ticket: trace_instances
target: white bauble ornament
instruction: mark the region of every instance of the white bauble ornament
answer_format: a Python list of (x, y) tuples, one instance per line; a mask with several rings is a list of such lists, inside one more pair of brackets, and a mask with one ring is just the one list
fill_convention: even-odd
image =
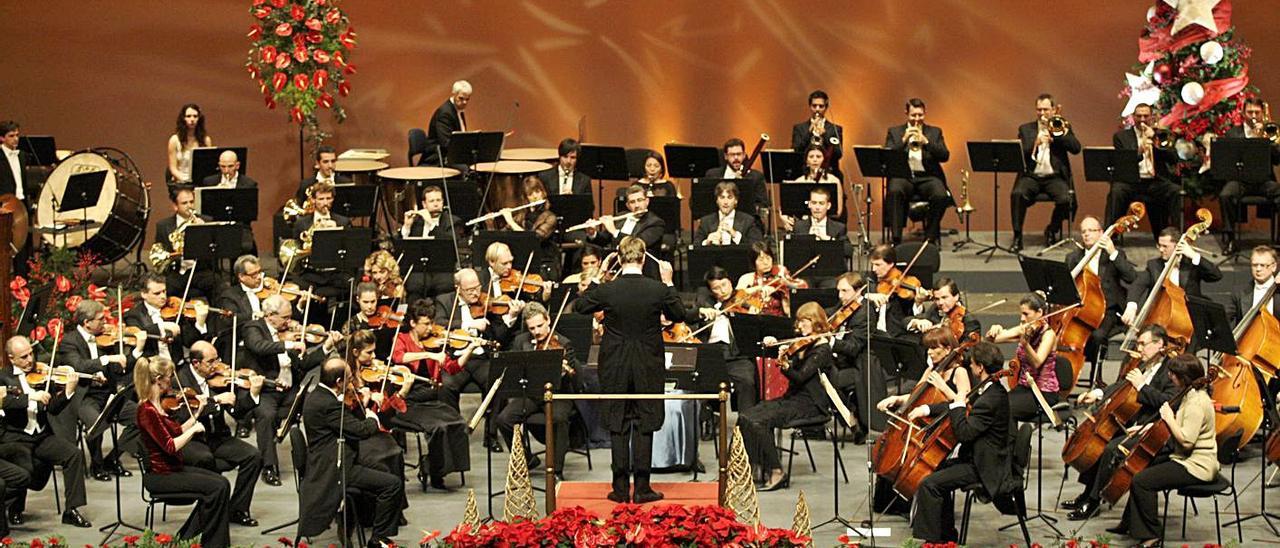
[(1196, 105), (1205, 97), (1205, 91), (1202, 85), (1196, 82), (1189, 82), (1182, 87), (1180, 92), (1181, 98), (1184, 102), (1190, 105)]
[(1224, 57), (1224, 50), (1221, 43), (1212, 40), (1204, 43), (1199, 49), (1200, 56), (1206, 64), (1213, 65), (1221, 61)]

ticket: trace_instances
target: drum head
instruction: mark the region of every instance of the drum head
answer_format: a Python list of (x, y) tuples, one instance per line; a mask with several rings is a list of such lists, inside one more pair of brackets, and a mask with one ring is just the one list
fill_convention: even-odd
[[(149, 207), (147, 194), (139, 174), (96, 152), (77, 152), (68, 157), (53, 170), (41, 191), (36, 209), (37, 225), (44, 227), (77, 223), (86, 220), (99, 223), (96, 227), (57, 234), (42, 234), (43, 240), (51, 246), (77, 248), (89, 243), (87, 248), (98, 254), (102, 260), (109, 263), (120, 259), (142, 239)], [(97, 201), (87, 207), (60, 212), (55, 205), (66, 201), (69, 180), (73, 175), (105, 171)]]

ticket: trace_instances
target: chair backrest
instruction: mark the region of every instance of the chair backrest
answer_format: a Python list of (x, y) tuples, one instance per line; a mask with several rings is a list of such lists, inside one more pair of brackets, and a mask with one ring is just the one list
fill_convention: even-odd
[(1239, 431), (1228, 438), (1218, 445), (1218, 461), (1222, 464), (1234, 464), (1238, 459), (1238, 454), (1240, 442), (1243, 436), (1243, 431)]
[(304, 477), (306, 469), (307, 451), (307, 445), (306, 436), (300, 422), (291, 427), (289, 434), (291, 447), (290, 454), (293, 465), (300, 485), (300, 480)]
[(1020, 477), (1028, 469), (1031, 450), (1031, 441), (1034, 431), (1034, 426), (1029, 423), (1024, 423), (1018, 429), (1015, 436), (1013, 456), (1014, 471)]
[(1055, 373), (1059, 384), (1060, 389), (1064, 389), (1068, 390), (1072, 389), (1071, 383), (1073, 382), (1072, 377), (1074, 373), (1071, 363), (1065, 356), (1056, 355)]
[(408, 132), (408, 165), (412, 166), (417, 165), (417, 161), (415, 155), (426, 153), (427, 145), (427, 136), (425, 131), (420, 128), (411, 128)]

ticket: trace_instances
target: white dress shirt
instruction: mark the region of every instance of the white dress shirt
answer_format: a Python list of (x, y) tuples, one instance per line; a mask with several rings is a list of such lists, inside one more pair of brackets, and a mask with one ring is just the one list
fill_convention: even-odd
[(1140, 178), (1153, 178), (1155, 175), (1153, 154), (1154, 150), (1145, 150), (1140, 146), (1145, 137), (1141, 128), (1135, 125), (1134, 129), (1141, 154), (1139, 165)]
[(565, 171), (563, 166), (558, 166), (557, 170), (559, 185), (558, 184), (559, 194), (573, 194), (573, 171)]
[[(152, 307), (150, 304), (144, 302), (144, 308), (147, 313), (149, 318), (155, 325), (160, 326), (161, 334), (166, 334), (162, 326), (165, 321), (161, 315), (160, 309)], [(158, 352), (158, 356), (168, 359), (172, 359), (170, 351), (169, 345), (162, 340), (157, 340)]]
[[(43, 430), (38, 421), (39, 402), (34, 399), (29, 398), (26, 410), (27, 420), (23, 428), (24, 432), (29, 435), (33, 435)], [(37, 391), (28, 383), (25, 373), (21, 371), (18, 367), (12, 365), (12, 373), (18, 379), (23, 392), (29, 396)]]
[(820, 220), (816, 219), (811, 219), (811, 224), (809, 234), (815, 236), (817, 239), (822, 240), (830, 239), (826, 228), (827, 222), (826, 217)]
[[(1274, 279), (1269, 279), (1265, 284), (1259, 285), (1255, 283), (1254, 285), (1251, 303), (1251, 306), (1256, 306), (1265, 296), (1275, 282)], [(1274, 300), (1266, 305), (1266, 310), (1274, 315), (1275, 315), (1274, 304)]]
[[(292, 363), (290, 359), (287, 350), (276, 354), (279, 365), (279, 374), (277, 378), (277, 382), (282, 382), (287, 385), (292, 386), (292, 374), (291, 367)], [(268, 322), (265, 322), (273, 341), (283, 342), (277, 330)]]
[[(736, 208), (727, 214), (718, 212), (718, 227), (722, 227), (728, 230), (720, 232), (720, 245), (740, 244), (742, 236), (741, 232), (733, 232), (734, 222), (736, 213)], [(732, 236), (728, 234), (733, 231)]]
[(19, 150), (11, 149), (4, 145), (0, 145), (0, 150), (3, 150), (7, 160), (15, 182), (15, 194), (18, 200), (24, 200), (24, 191), (22, 181), (21, 167), (19, 162), (20, 154)]
[(1052, 176), (1054, 172), (1051, 161), (1051, 143), (1049, 144), (1037, 144), (1035, 150), (1033, 157), (1035, 161), (1035, 166), (1033, 172), (1034, 175), (1042, 177)]

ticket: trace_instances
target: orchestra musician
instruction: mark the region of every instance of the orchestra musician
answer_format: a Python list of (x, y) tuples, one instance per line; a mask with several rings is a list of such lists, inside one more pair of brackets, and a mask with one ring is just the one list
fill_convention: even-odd
[(392, 383), (388, 375), (386, 382), (366, 382), (362, 376), (373, 372), (365, 371), (387, 365), (386, 373), (407, 372), (404, 366), (397, 367), (375, 360), (376, 338), (371, 331), (357, 331), (347, 336), (343, 347), (331, 358), (344, 354), (349, 357), (349, 374), (357, 389), (367, 388), (371, 393), (381, 395), (381, 401), (370, 401), (380, 426), (377, 432), (360, 440), (357, 463), (370, 469), (394, 475), (401, 483), (397, 522), (408, 523), (402, 513), (409, 506), (405, 494), (403, 472), (405, 468), (404, 453), (397, 438), (400, 433), (395, 431), (396, 427), (407, 430), (415, 430), (399, 420), (403, 411), (407, 410), (406, 397), (416, 382), (414, 377), (404, 374), (403, 383)]
[(741, 305), (734, 306), (745, 296), (736, 289), (727, 271), (718, 266), (713, 266), (704, 274), (705, 292), (699, 291), (697, 296), (698, 318), (691, 318), (690, 322), (699, 319), (713, 324), (707, 329), (705, 338), (708, 344), (718, 345), (723, 348), (727, 371), (734, 394), (737, 410), (741, 412), (754, 406), (759, 401), (759, 394), (756, 369), (754, 361), (742, 355), (734, 339), (729, 318), (732, 314), (739, 312), (746, 313), (751, 312)]
[[(686, 314), (679, 297), (669, 282), (669, 269), (661, 269), (668, 280), (661, 282), (646, 277), (641, 273), (646, 256), (644, 242), (634, 237), (626, 237), (619, 244), (618, 254), (622, 271), (613, 281), (589, 288), (575, 303), (575, 312), (586, 314), (604, 311), (604, 334), (601, 342), (599, 374), (604, 393), (662, 394), (664, 387), (664, 358), (661, 318), (685, 318)], [(599, 407), (602, 421), (611, 434), (613, 489), (607, 497), (614, 502), (648, 503), (663, 499), (663, 494), (653, 490), (650, 481), (653, 433), (662, 427), (665, 406), (661, 400), (630, 401), (606, 400)], [(634, 493), (629, 487), (634, 473)]]
[(1136, 280), (1128, 288), (1128, 300), (1121, 319), (1125, 326), (1132, 325), (1140, 306), (1152, 289), (1170, 259), (1176, 253), (1181, 253), (1181, 260), (1170, 273), (1168, 280), (1184, 290), (1187, 295), (1202, 296), (1201, 282), (1213, 283), (1222, 279), (1222, 272), (1216, 264), (1204, 258), (1196, 248), (1181, 238), (1181, 233), (1176, 227), (1166, 227), (1160, 234), (1156, 241), (1160, 256), (1148, 260), (1143, 271), (1138, 272)]
[[(575, 355), (571, 341), (566, 337), (552, 331), (552, 319), (545, 308), (539, 303), (531, 303), (521, 312), (526, 330), (516, 335), (510, 348), (514, 351), (528, 351), (552, 349), (564, 351), (564, 363), (558, 385), (554, 387), (555, 393), (581, 393), (581, 374), (582, 366)], [(511, 447), (515, 424), (524, 424), (531, 435), (541, 432), (545, 443), (546, 435), (543, 421), (527, 423), (530, 416), (544, 411), (543, 402), (527, 398), (514, 397), (508, 399), (507, 403), (495, 418), (498, 430)], [(567, 401), (553, 402), (553, 424), (556, 450), (554, 468), (557, 474), (562, 474), (564, 459), (569, 450), (569, 419), (573, 405)], [(526, 458), (530, 469), (537, 469), (541, 463), (525, 444)]]
[[(299, 537), (311, 537), (322, 533), (336, 516), (340, 516), (345, 493), (354, 492), (365, 498), (372, 499), (373, 522), (370, 546), (391, 545), (390, 539), (398, 533), (399, 507), (403, 498), (404, 480), (397, 475), (378, 470), (357, 461), (361, 442), (378, 434), (381, 425), (377, 414), (369, 406), (370, 402), (379, 404), (384, 401), (381, 393), (372, 392), (367, 387), (355, 389), (350, 367), (342, 358), (328, 358), (322, 365), (318, 383), (304, 400), (302, 413), (306, 444), (306, 467), (299, 486), (299, 519), (297, 533)], [(358, 408), (346, 405), (348, 396)], [(344, 439), (347, 446), (340, 450), (338, 446)]]
[[(106, 313), (105, 306), (95, 300), (85, 299), (77, 305), (72, 317), (75, 328), (64, 333), (53, 365), (71, 365), (77, 372), (91, 374), (103, 373), (106, 382), (91, 384), (86, 390), (78, 391), (66, 411), (55, 415), (54, 422), (61, 422), (54, 430), (67, 441), (76, 444), (76, 427), (73, 421), (77, 418), (87, 429), (96, 422), (110, 396), (126, 384), (135, 362), (141, 354), (146, 337), (134, 337), (132, 347), (125, 355), (120, 345), (100, 346), (96, 337), (105, 333)], [(90, 475), (99, 481), (110, 481), (112, 476), (129, 477), (133, 475), (120, 464), (119, 457), (137, 446), (138, 434), (135, 424), (135, 404), (131, 401), (125, 401), (115, 422), (125, 426), (114, 448), (104, 457), (102, 450), (103, 435), (85, 439), (90, 455)]]
[[(449, 330), (458, 329), (466, 330), (470, 336), (496, 342), (500, 348), (507, 348), (514, 332), (513, 328), (524, 305), (519, 301), (512, 301), (505, 313), (499, 313), (489, 302), (497, 299), (492, 294), (486, 294), (485, 287), (474, 269), (464, 268), (454, 274), (455, 291), (438, 297), (435, 307), (435, 323), (446, 326)], [(457, 372), (445, 375), (439, 398), (455, 410), (459, 409), (460, 393), (470, 384), (474, 384), (483, 392), (488, 390), (490, 379), (490, 350), (483, 347), (476, 347), (450, 353), (462, 360), (461, 356), (471, 354), (470, 358)], [(486, 428), (485, 446), (491, 450), (501, 451), (501, 447), (493, 433)], [(494, 245), (506, 245), (496, 242), (489, 247), (490, 252), (496, 249)]]
[[(166, 281), (170, 294), (181, 294), (186, 286), (188, 270), (196, 269), (190, 288), (190, 295), (212, 299), (216, 294), (221, 281), (214, 271), (214, 261), (196, 261), (179, 257), (172, 261), (166, 271)], [(214, 218), (196, 213), (194, 205), (195, 198), (194, 190), (188, 187), (171, 187), (170, 198), (175, 212), (173, 216), (160, 219), (155, 227), (155, 242), (160, 244), (171, 253), (176, 252), (169, 237), (177, 230), (196, 224), (211, 222)]]
[(1192, 387), (1192, 383), (1206, 375), (1200, 359), (1185, 352), (1168, 361), (1168, 374), (1176, 391), (1188, 389), (1177, 410), (1173, 410), (1168, 402), (1161, 404), (1158, 411), (1159, 418), (1169, 429), (1170, 441), (1152, 463), (1133, 478), (1124, 514), (1119, 525), (1106, 529), (1110, 533), (1129, 536), (1144, 547), (1160, 545), (1160, 540), (1163, 535), (1158, 505), (1160, 492), (1191, 486), (1212, 483), (1217, 476), (1220, 468), (1215, 430), (1215, 404), (1205, 389)]
[(371, 320), (378, 314), (379, 293), (377, 284), (371, 282), (362, 282), (355, 287), (355, 295), (357, 310), (343, 326), (342, 333), (349, 335), (357, 331), (375, 329), (370, 324)]
[(540, 244), (540, 257), (542, 264), (538, 265), (538, 270), (547, 272), (558, 271), (560, 262), (560, 250), (558, 232), (559, 217), (551, 210), (550, 202), (546, 202), (547, 192), (541, 179), (532, 174), (524, 178), (521, 184), (525, 204), (543, 203), (513, 212), (509, 207), (501, 210), (507, 229), (518, 232), (528, 231), (536, 235)]
[(836, 142), (832, 148), (832, 158), (829, 164), (829, 170), (839, 178), (843, 178), (839, 166), (840, 159), (842, 158), (843, 128), (827, 119), (827, 114), (830, 106), (828, 94), (822, 90), (815, 90), (809, 94), (808, 101), (810, 116), (806, 121), (798, 123), (793, 126), (791, 147), (796, 152), (803, 153), (809, 147), (818, 142), (823, 147), (832, 145), (831, 139), (835, 138)]
[[(884, 372), (871, 353), (868, 329), (873, 317), (878, 316), (876, 306), (865, 298), (867, 279), (859, 272), (847, 272), (837, 277), (836, 284), (839, 306), (827, 312), (834, 323), (838, 317), (847, 316), (841, 323), (832, 325), (832, 330), (838, 332), (842, 330), (847, 333), (836, 334), (832, 345), (835, 355), (832, 382), (841, 393), (849, 396), (845, 403), (853, 410), (858, 422), (853, 429), (854, 443), (860, 445), (864, 443), (869, 430), (883, 431), (886, 417), (879, 408), (872, 409), (868, 417), (867, 402), (881, 401), (887, 393)], [(868, 356), (872, 358), (868, 371)]]
[(404, 282), (401, 275), (399, 263), (391, 253), (385, 250), (376, 250), (367, 257), (364, 263), (364, 271), (365, 275), (363, 281), (373, 283), (377, 289), (379, 299), (391, 299), (404, 298), (405, 294)]
[(964, 306), (960, 304), (960, 291), (956, 282), (952, 278), (944, 277), (935, 281), (930, 301), (922, 305), (917, 303), (913, 310), (917, 312), (907, 322), (907, 330), (918, 333), (925, 333), (934, 328), (945, 327), (955, 335), (958, 334), (957, 340), (967, 337), (970, 333), (980, 333), (981, 327), (979, 320), (968, 313)]
[[(1280, 206), (1280, 183), (1277, 182), (1274, 170), (1274, 165), (1280, 165), (1280, 141), (1273, 140), (1271, 148), (1271, 169), (1267, 169), (1268, 179), (1260, 183), (1249, 183), (1241, 181), (1225, 181), (1219, 193), (1219, 200), (1224, 221), (1222, 226), (1227, 238), (1229, 254), (1234, 248), (1235, 238), (1234, 230), (1241, 213), (1240, 199), (1245, 195), (1258, 195), (1267, 197), (1274, 205)], [(1223, 137), (1228, 138), (1269, 139), (1263, 130), (1266, 114), (1266, 103), (1259, 97), (1244, 98), (1242, 123), (1229, 129)]]
[(219, 173), (206, 176), (197, 186), (219, 188), (255, 188), (259, 186), (257, 181), (248, 176), (241, 173), (241, 163), (236, 152), (232, 150), (225, 150), (219, 155), (218, 162)]
[[(180, 385), (185, 388), (190, 388), (205, 402), (196, 419), (204, 426), (203, 432), (196, 434), (180, 451), (183, 463), (220, 473), (236, 470), (236, 481), (229, 499), (229, 519), (231, 523), (253, 528), (259, 524), (251, 515), (250, 509), (259, 475), (262, 468), (262, 458), (258, 450), (248, 443), (234, 436), (225, 419), (228, 414), (237, 419), (247, 418), (261, 399), (265, 378), (255, 373), (234, 381), (216, 393), (210, 381), (220, 376), (224, 382), (234, 374), (220, 361), (216, 348), (208, 341), (197, 341), (191, 346), (186, 366), (177, 370), (176, 375)], [(191, 417), (186, 406), (180, 406), (171, 413), (176, 422), (185, 422)]]
[[(263, 292), (264, 274), (259, 258), (253, 255), (241, 255), (233, 264), (233, 270), (236, 279), (231, 285), (223, 290), (217, 301), (217, 307), (221, 309), (231, 311), (242, 327), (248, 322), (262, 317), (261, 299), (258, 294)], [(218, 331), (230, 328), (230, 321), (226, 321), (226, 326), (219, 325)]]
[(724, 181), (715, 186), (717, 210), (699, 219), (692, 240), (698, 245), (748, 245), (761, 240), (763, 236), (757, 218), (738, 209), (738, 187), (733, 181)]
[(1110, 237), (1104, 238), (1105, 232), (1096, 216), (1087, 215), (1081, 219), (1079, 226), (1083, 249), (1075, 249), (1068, 253), (1064, 262), (1070, 269), (1082, 261), (1086, 250), (1091, 248), (1100, 241), (1100, 251), (1085, 267), (1099, 277), (1101, 286), (1106, 302), (1106, 312), (1098, 328), (1091, 333), (1084, 350), (1085, 359), (1096, 365), (1100, 360), (1100, 352), (1104, 349), (1109, 338), (1121, 329), (1120, 318), (1127, 301), (1125, 287), (1137, 280), (1137, 272), (1134, 266), (1128, 259), (1124, 251), (1115, 246)]
[[(487, 288), (488, 295), (495, 297), (503, 295), (502, 280), (513, 276), (518, 284), (525, 273), (521, 270), (514, 270), (514, 257), (510, 248), (506, 243), (499, 241), (494, 241), (486, 249), (485, 258), (488, 268), (475, 273), (479, 276), (483, 287)], [(524, 297), (534, 300), (545, 301), (550, 295), (553, 283), (550, 279), (542, 282), (543, 286), (542, 291), (531, 293), (520, 291), (521, 299), (515, 299), (515, 295), (510, 295), (513, 299), (509, 325), (517, 318)]]
[(886, 133), (885, 148), (898, 151), (907, 150), (908, 164), (912, 174), (910, 178), (890, 178), (886, 191), (884, 216), (891, 229), (892, 243), (896, 245), (902, 242), (902, 232), (906, 223), (910, 198), (917, 194), (930, 203), (925, 225), (925, 238), (937, 245), (940, 241), (940, 227), (943, 216), (954, 202), (946, 184), (946, 177), (941, 164), (949, 160), (950, 153), (944, 139), (942, 129), (925, 123), (926, 105), (921, 98), (909, 98), (904, 107), (907, 120), (904, 124), (890, 127)]
[[(142, 447), (146, 457), (147, 472), (143, 477), (143, 486), (152, 494), (180, 494), (196, 500), (196, 506), (174, 537), (181, 539), (195, 539), (198, 535), (201, 546), (225, 547), (230, 545), (229, 530), (229, 499), (231, 487), (227, 479), (217, 472), (196, 466), (185, 466), (182, 450), (199, 434), (204, 432), (205, 425), (193, 416), (181, 424), (169, 415), (163, 403), (163, 397), (174, 394), (174, 363), (164, 358), (156, 357), (139, 361), (133, 372), (133, 381), (139, 404), (136, 411), (136, 422), (141, 432)], [(200, 405), (193, 410), (197, 417), (206, 401), (199, 400)]]
[(165, 319), (162, 312), (169, 300), (164, 276), (154, 272), (144, 275), (140, 301), (124, 313), (123, 320), (126, 326), (141, 328), (149, 335), (140, 356), (152, 357), (157, 355), (170, 359), (181, 359), (184, 350), (196, 341), (209, 338), (208, 315), (208, 306), (202, 301), (193, 301), (189, 303), (195, 314), (194, 322), (178, 322), (184, 317), (180, 314), (172, 319)]
[[(428, 185), (421, 190), (421, 198), (420, 209), (406, 211), (400, 231), (400, 238), (453, 239), (456, 243), (462, 236), (463, 221), (455, 215), (445, 212), (445, 200), (443, 187), (436, 185)], [(408, 291), (411, 295), (433, 297), (449, 291), (452, 284), (452, 272), (412, 272), (406, 281)]]
[[(1104, 389), (1093, 389), (1080, 395), (1076, 403), (1084, 405), (1108, 399), (1124, 384), (1130, 384), (1137, 393), (1136, 400), (1140, 408), (1125, 426), (1129, 427), (1150, 423), (1158, 417), (1160, 407), (1173, 398), (1178, 391), (1169, 376), (1169, 360), (1165, 358), (1168, 339), (1166, 330), (1161, 325), (1149, 325), (1142, 330), (1137, 339), (1136, 347), (1139, 353), (1135, 366), (1124, 374), (1123, 379)], [(1122, 456), (1120, 446), (1125, 437), (1123, 430), (1107, 443), (1096, 463), (1079, 474), (1078, 480), (1085, 488), (1076, 498), (1062, 502), (1061, 506), (1071, 511), (1068, 516), (1068, 520), (1077, 521), (1089, 519), (1099, 512), (1101, 495)]]
[(1052, 197), (1054, 204), (1052, 219), (1045, 229), (1046, 246), (1060, 239), (1062, 223), (1070, 217), (1072, 204), (1071, 168), (1068, 154), (1079, 154), (1082, 149), (1079, 141), (1068, 124), (1062, 131), (1052, 131), (1048, 125), (1053, 117), (1060, 115), (1060, 107), (1051, 94), (1041, 94), (1036, 100), (1037, 120), (1019, 126), (1018, 133), (1024, 155), (1026, 171), (1018, 177), (1011, 194), (1012, 225), (1014, 236), (1012, 248), (1016, 253), (1023, 248), (1023, 224), (1027, 208), (1032, 204), (1036, 195), (1043, 192)]
[[(791, 344), (801, 346), (800, 350), (793, 350), (789, 359), (781, 358), (791, 349), (786, 346), (779, 348), (779, 367), (790, 382), (785, 396), (779, 399), (766, 401), (740, 413), (738, 423), (749, 460), (760, 464), (765, 476), (758, 485), (758, 491), (772, 491), (789, 486), (789, 478), (782, 469), (779, 451), (774, 441), (773, 429), (797, 420), (826, 416), (829, 403), (817, 375), (832, 368), (832, 351), (829, 337), (823, 337), (804, 344), (797, 342)], [(795, 316), (795, 332), (802, 337), (816, 336), (832, 332), (826, 313), (817, 302), (803, 304)], [(777, 344), (777, 338), (766, 335), (761, 342), (767, 346)]]
[[(1228, 318), (1234, 325), (1242, 321), (1246, 313), (1259, 303), (1274, 284), (1277, 271), (1277, 251), (1269, 245), (1258, 245), (1251, 251), (1250, 260), (1252, 281), (1247, 288), (1237, 290), (1232, 293), (1228, 307)], [(1273, 315), (1280, 311), (1280, 291), (1273, 294), (1271, 302), (1261, 309)]]
[(558, 158), (557, 165), (537, 173), (537, 178), (542, 181), (544, 188), (554, 195), (575, 194), (593, 196), (590, 176), (575, 169), (581, 148), (579, 143), (571, 138), (565, 138), (559, 143), (557, 150)]
[(1003, 384), (994, 377), (1004, 366), (1001, 351), (992, 343), (980, 342), (970, 350), (966, 366), (975, 386), (971, 389), (957, 382), (954, 399), (946, 408), (959, 446), (956, 457), (945, 462), (942, 467), (925, 478), (915, 496), (911, 522), (913, 538), (932, 543), (953, 541), (957, 538), (954, 521), (954, 492), (965, 486), (980, 484), (992, 501), (999, 501), (1021, 486), (1020, 478), (1012, 471), (1013, 436), (1008, 394)]
[(807, 204), (810, 214), (797, 219), (785, 215), (781, 217), (783, 227), (790, 231), (792, 235), (810, 235), (819, 240), (835, 240), (848, 241), (848, 232), (846, 224), (830, 217), (829, 213), (832, 206), (831, 196), (828, 189), (819, 187), (811, 188)]
[(1031, 377), (1046, 403), (1051, 406), (1060, 400), (1056, 353), (1058, 335), (1054, 329), (1042, 320), (1047, 312), (1048, 305), (1043, 295), (1037, 292), (1028, 294), (1020, 300), (1020, 325), (1006, 328), (998, 324), (991, 326), (986, 335), (988, 340), (998, 343), (1018, 342), (1013, 360), (1020, 364), (1021, 371), (1008, 396), (1011, 417), (1018, 422), (1032, 421), (1043, 412), (1027, 377)]
[(749, 255), (754, 267), (753, 271), (740, 276), (736, 285), (738, 290), (756, 294), (756, 299), (761, 302), (759, 314), (779, 316), (790, 316), (790, 289), (807, 288), (808, 284), (803, 280), (792, 278), (787, 268), (783, 265), (777, 264), (775, 251), (767, 242), (758, 241), (750, 244)]
[[(77, 446), (54, 434), (48, 417), (60, 413), (67, 407), (79, 388), (80, 377), (70, 374), (65, 385), (33, 383), (28, 380), (28, 374), (37, 371), (36, 357), (29, 340), (19, 334), (6, 341), (5, 348), (11, 368), (0, 370), (0, 388), (10, 390), (2, 398), (3, 423), (0, 441), (5, 447), (3, 459), (18, 467), (30, 477), (30, 484), (17, 491), (18, 485), (7, 485), (16, 490), (8, 512), (0, 513), (0, 521), (19, 525), (25, 522), (26, 490), (43, 490), (55, 466), (62, 467), (65, 509), (60, 520), (63, 524), (84, 528), (92, 527), (91, 522), (78, 511), (87, 504), (83, 455)], [(0, 477), (7, 475), (0, 470)]]
[(634, 236), (645, 242), (646, 249), (657, 250), (661, 247), (662, 238), (666, 231), (665, 221), (655, 213), (649, 210), (650, 201), (648, 191), (641, 184), (634, 184), (626, 188), (625, 194), (627, 212), (633, 214), (640, 214), (628, 219), (619, 224), (613, 216), (603, 217), (601, 227), (589, 227), (585, 229), (590, 241), (605, 248), (615, 248), (622, 239), (628, 236)]
[[(0, 160), (0, 196), (12, 195), (29, 210), (33, 210), (39, 194), (38, 188), (32, 188), (35, 182), (26, 177), (26, 171), (32, 159), (28, 153), (19, 149), (21, 131), (18, 123), (11, 120), (0, 121)], [(14, 272), (20, 275), (26, 275), (32, 247), (29, 235), (28, 243), (22, 250), (15, 253), (12, 258)]]
[[(904, 297), (899, 290), (889, 294), (869, 291), (865, 297), (875, 304), (878, 309), (878, 316), (873, 329), (896, 337), (906, 333), (906, 319), (914, 314), (913, 310), (916, 302), (925, 300), (930, 295), (922, 288), (916, 288), (912, 297)], [(874, 247), (869, 255), (872, 272), (877, 283), (877, 291), (882, 287), (888, 289), (897, 278), (902, 277), (902, 273), (896, 266), (897, 257), (895, 248), (888, 244), (881, 244)], [(910, 288), (905, 288), (910, 292)]]
[(407, 366), (415, 375), (431, 378), (433, 382), (415, 382), (405, 397), (407, 408), (396, 421), (408, 423), (412, 430), (426, 434), (428, 439), (428, 449), (424, 459), (419, 462), (419, 479), (429, 478), (421, 483), (443, 491), (453, 491), (445, 483), (445, 476), (454, 472), (464, 472), (470, 470), (470, 455), (468, 447), (467, 423), (455, 406), (442, 399), (441, 383), (446, 374), (461, 371), (473, 357), (472, 350), (478, 346), (475, 340), (456, 359), (443, 351), (429, 351), (425, 346), (435, 336), (436, 324), (433, 319), (435, 308), (431, 301), (419, 299), (412, 304), (406, 317), (409, 328), (395, 339), (391, 359), (391, 364)]
[(473, 91), (472, 85), (465, 80), (458, 80), (452, 84), (450, 97), (434, 111), (427, 125), (426, 148), (417, 165), (439, 166), (445, 163), (448, 149), (453, 133), (467, 131), (467, 123), (465, 113)]
[(345, 174), (336, 172), (337, 152), (331, 145), (320, 145), (315, 151), (315, 172), (313, 176), (300, 182), (295, 198), (300, 204), (307, 199), (307, 190), (317, 183), (322, 182), (334, 185), (351, 183), (353, 179)]
[(1165, 227), (1181, 225), (1175, 216), (1181, 214), (1181, 186), (1172, 179), (1173, 164), (1178, 160), (1171, 137), (1163, 142), (1159, 139), (1151, 105), (1143, 103), (1135, 106), (1132, 114), (1133, 124), (1131, 128), (1118, 130), (1113, 136), (1113, 145), (1116, 150), (1135, 151), (1139, 156), (1139, 182), (1112, 181), (1107, 198), (1106, 216), (1108, 224), (1114, 224), (1117, 219), (1126, 214), (1130, 202), (1141, 201), (1147, 205), (1153, 236), (1157, 236)]
[[(666, 177), (665, 161), (659, 153), (650, 150), (645, 152), (643, 158), (643, 169), (644, 175), (635, 180), (634, 184), (641, 186), (648, 197), (661, 196), (672, 196), (683, 198), (675, 184)], [(618, 188), (616, 199), (621, 205), (625, 206), (626, 196), (630, 186)]]
[[(304, 234), (314, 238), (313, 230), (343, 228), (351, 226), (351, 220), (347, 217), (331, 212), (335, 193), (333, 185), (321, 182), (312, 186), (312, 202), (314, 209), (314, 214), (300, 216), (294, 225), (296, 237), (301, 241)], [(329, 301), (337, 302), (345, 299), (349, 290), (347, 281), (351, 278), (347, 274), (328, 267), (324, 268), (313, 266), (309, 257), (302, 259), (302, 265), (292, 265), (299, 273), (297, 277), (300, 283), (311, 287), (314, 292)], [(312, 313), (320, 317), (327, 317), (324, 303), (317, 302), (312, 305)]]
[[(705, 177), (710, 178), (738, 179), (740, 187), (754, 199), (750, 209), (758, 212), (767, 212), (768, 200), (764, 174), (760, 171), (755, 169), (747, 170), (745, 164), (747, 154), (744, 142), (738, 138), (732, 138), (725, 142), (722, 150), (725, 166), (712, 168), (706, 172)], [(722, 193), (718, 185), (716, 191), (717, 197)], [(737, 195), (735, 190), (735, 200)]]
[(264, 390), (254, 411), (254, 424), (257, 446), (263, 459), (262, 480), (269, 485), (280, 486), (279, 463), (274, 437), (278, 422), (283, 419), (287, 407), (297, 394), (297, 383), (305, 372), (321, 364), (325, 356), (331, 353), (341, 339), (339, 333), (323, 333), (324, 341), (309, 350), (307, 342), (301, 337), (302, 327), (292, 320), (292, 305), (280, 295), (272, 295), (261, 301), (261, 318), (241, 324), (241, 333), (246, 352), (241, 356), (244, 366), (273, 381), (274, 390)]
[[(174, 134), (169, 137), (167, 145), (167, 162), (166, 182), (170, 185), (191, 185), (193, 150), (199, 147), (213, 147), (212, 137), (206, 131), (206, 118), (199, 106), (193, 103), (182, 105), (176, 124)], [(0, 189), (0, 194), (5, 193)]]

